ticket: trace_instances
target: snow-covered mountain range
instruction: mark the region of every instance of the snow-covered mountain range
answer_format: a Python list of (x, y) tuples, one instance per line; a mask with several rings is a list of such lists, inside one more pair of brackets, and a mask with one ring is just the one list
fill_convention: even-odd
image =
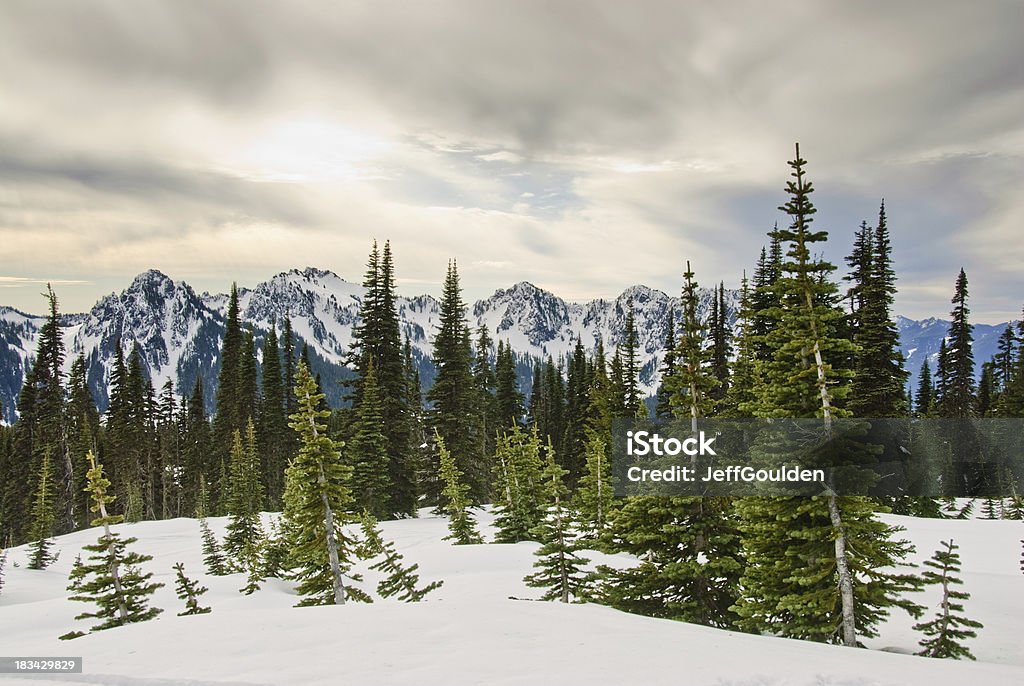
[[(68, 368), (78, 354), (86, 355), (90, 384), (101, 410), (106, 406), (109, 375), (118, 341), (127, 354), (137, 342), (155, 388), (171, 378), (177, 390), (188, 392), (201, 376), (211, 403), (219, 369), (217, 355), (223, 333), (228, 297), (223, 294), (196, 293), (190, 285), (152, 269), (137, 276), (124, 291), (103, 297), (88, 313), (67, 315), (63, 319)], [(525, 281), (471, 304), (466, 315), (472, 327), (486, 326), (493, 339), (509, 342), (520, 357), (522, 375), (528, 374), (530, 358), (565, 356), (572, 348), (578, 335), (589, 351), (600, 337), (610, 354), (621, 343), (629, 302), (633, 304), (642, 353), (641, 383), (648, 394), (656, 390), (669, 309), (679, 318), (680, 299), (646, 286), (632, 286), (612, 300), (599, 299), (584, 303), (568, 302)], [(349, 374), (344, 367), (364, 288), (329, 271), (310, 268), (280, 273), (251, 289), (239, 287), (242, 319), (254, 329), (258, 342), (273, 323), (279, 328), (287, 315), (298, 337), (309, 346), (312, 365), (320, 374), (333, 405), (341, 401), (340, 381)], [(0, 418), (13, 422), (17, 394), (36, 349), (38, 332), (45, 319), (0, 306)], [(402, 334), (409, 337), (426, 385), (434, 378), (429, 356), (440, 305), (431, 295), (398, 298)], [(935, 318), (918, 322), (900, 317), (899, 325), (909, 369), (917, 372), (922, 355), (934, 356), (948, 324)], [(990, 357), (1003, 326), (977, 325), (975, 358), (982, 362)], [(700, 316), (708, 314), (713, 293), (709, 289), (700, 291)], [(727, 303), (734, 312), (738, 293), (727, 291)]]

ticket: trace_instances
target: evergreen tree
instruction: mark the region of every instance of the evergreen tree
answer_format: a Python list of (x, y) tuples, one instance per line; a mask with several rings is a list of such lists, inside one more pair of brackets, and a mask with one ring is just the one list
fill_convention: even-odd
[[(746, 591), (736, 604), (740, 628), (752, 631), (771, 631), (792, 637), (857, 645), (857, 636), (872, 636), (890, 606), (899, 606), (914, 614), (917, 607), (901, 599), (901, 594), (914, 584), (911, 576), (879, 571), (896, 566), (911, 548), (906, 542), (892, 539), (899, 530), (875, 519), (874, 503), (868, 498), (828, 496), (810, 498), (740, 498), (737, 503), (747, 560), (741, 584)], [(792, 217), (790, 228), (776, 232), (789, 247), (774, 289), (779, 304), (768, 314), (777, 323), (765, 336), (766, 353), (757, 391), (756, 415), (763, 417), (820, 417), (825, 431), (830, 433), (832, 419), (840, 412), (835, 403), (848, 393), (850, 371), (842, 367), (853, 345), (838, 333), (844, 314), (837, 306), (837, 288), (829, 277), (835, 266), (812, 256), (811, 248), (827, 239), (827, 231), (811, 229), (815, 209), (809, 197), (813, 191), (797, 147), (791, 180), (787, 185), (789, 200), (781, 209)]]
[(209, 613), (212, 608), (200, 606), (199, 602), (199, 598), (208, 591), (208, 588), (200, 585), (185, 575), (183, 563), (179, 562), (173, 566), (176, 573), (176, 589), (177, 597), (186, 603), (185, 610), (177, 614), (183, 616)]
[(628, 303), (623, 340), (621, 348), (621, 357), (616, 353), (621, 361), (623, 398), (623, 412), (625, 417), (630, 418), (640, 416), (642, 401), (640, 394), (639, 383), (640, 359), (639, 338), (635, 322), (635, 314), (632, 299)]
[(528, 436), (516, 426), (500, 437), (497, 442), (495, 457), (495, 486), (498, 496), (494, 505), (495, 516), (494, 525), (497, 529), (495, 543), (512, 543), (530, 539), (532, 530), (541, 521), (546, 505), (543, 495), (543, 466), (539, 433), (535, 427)]
[[(99, 412), (88, 384), (88, 371), (85, 356), (81, 354), (72, 362), (68, 382), (67, 423), (66, 434), (68, 441), (68, 455), (85, 455), (89, 450), (98, 451), (98, 439), (101, 433)], [(72, 463), (72, 492), (62, 496), (71, 505), (72, 529), (77, 529), (85, 524), (85, 514), (88, 510), (88, 500), (85, 494), (85, 470)]]
[(755, 389), (759, 386), (755, 355), (756, 343), (752, 327), (753, 310), (749, 283), (745, 271), (741, 280), (738, 326), (737, 353), (732, 365), (730, 386), (718, 413), (720, 416), (733, 417), (742, 417), (749, 416), (750, 408), (756, 405)]
[(352, 356), (358, 376), (353, 384), (353, 411), (358, 412), (363, 401), (369, 368), (372, 363), (375, 373), (374, 383), (378, 386), (378, 404), (387, 457), (385, 505), (373, 511), (393, 515), (408, 516), (414, 514), (417, 497), (415, 480), (412, 409), (409, 405), (408, 384), (400, 330), (395, 289), (394, 264), (390, 242), (385, 242), (382, 253), (374, 241), (363, 284), (367, 291), (360, 308), (360, 319), (354, 331)]
[(495, 413), (498, 428), (508, 428), (520, 422), (525, 413), (523, 396), (520, 390), (516, 370), (514, 355), (511, 346), (499, 340), (497, 352), (495, 370), (495, 383), (496, 387), (495, 396)]
[(854, 416), (874, 418), (899, 417), (905, 413), (905, 400), (904, 389), (908, 375), (903, 368), (903, 358), (899, 348), (899, 333), (891, 313), (896, 291), (894, 270), (892, 266), (891, 248), (883, 200), (880, 209), (877, 227), (863, 239), (865, 243), (855, 247), (853, 258), (857, 258), (858, 249), (866, 251), (867, 255), (859, 258), (861, 263), (855, 265), (854, 278), (856, 285), (858, 303), (854, 341), (857, 346), (848, 408)]
[(572, 599), (579, 599), (585, 595), (587, 577), (582, 568), (590, 561), (577, 555), (577, 532), (571, 520), (571, 512), (564, 506), (569, 492), (562, 479), (567, 472), (557, 464), (553, 449), (546, 450), (546, 465), (541, 475), (547, 494), (548, 503), (546, 514), (531, 532), (542, 544), (535, 552), (537, 559), (533, 566), (539, 571), (525, 577), (524, 581), (528, 586), (546, 589), (540, 600), (557, 600), (566, 604)]
[(651, 497), (631, 497), (615, 517), (612, 530), (616, 550), (633, 554), (642, 561), (638, 566), (622, 570), (600, 568), (604, 575), (599, 595), (602, 601), (624, 611), (720, 627), (733, 627), (738, 617), (733, 606), (740, 594), (739, 580), (743, 565), (739, 532), (727, 497)]
[(730, 314), (725, 299), (724, 283), (720, 282), (716, 291), (712, 291), (713, 304), (709, 335), (710, 341), (710, 370), (712, 375), (717, 381), (717, 385), (710, 391), (710, 395), (717, 403), (723, 400), (729, 391), (730, 383), (730, 375), (729, 362), (733, 352), (732, 347), (732, 332), (729, 322)]
[(710, 368), (713, 351), (704, 347), (705, 326), (698, 320), (697, 309), (698, 300), (697, 286), (689, 261), (687, 261), (682, 297), (683, 319), (676, 351), (676, 374), (665, 381), (671, 395), (669, 401), (676, 416), (690, 418), (695, 431), (697, 418), (709, 416), (715, 407), (710, 392), (717, 387), (719, 382), (712, 374)]
[(433, 344), (433, 360), (438, 373), (427, 397), (433, 404), (431, 418), (435, 431), (443, 440), (465, 482), (471, 503), (484, 503), (489, 493), (489, 471), (477, 432), (479, 427), (475, 419), (471, 351), (456, 263), (451, 261), (448, 267), (440, 308), (440, 322)]
[(203, 559), (208, 574), (215, 576), (224, 576), (232, 572), (231, 566), (225, 557), (220, 544), (210, 528), (205, 517), (200, 517), (199, 524), (201, 530)]
[(40, 465), (32, 513), (33, 520), (31, 534), (32, 542), (29, 547), (30, 553), (28, 568), (35, 570), (43, 570), (57, 558), (52, 551), (53, 542), (51, 538), (53, 531), (55, 516), (54, 511), (51, 460), (51, 450), (46, 448)]
[(964, 610), (962, 601), (970, 599), (970, 594), (952, 587), (963, 584), (957, 576), (960, 570), (960, 557), (957, 552), (958, 546), (951, 540), (942, 542), (944, 548), (937, 551), (930, 560), (925, 561), (924, 565), (930, 568), (921, 575), (926, 583), (941, 585), (942, 595), (939, 612), (935, 618), (927, 622), (916, 624), (913, 628), (925, 634), (926, 638), (921, 640), (919, 644), (923, 649), (917, 654), (930, 657), (960, 659), (961, 658), (975, 659), (970, 650), (963, 644), (963, 640), (976, 637), (975, 629), (983, 628), (983, 624), (962, 615)]
[(966, 418), (976, 415), (975, 394), (973, 345), (973, 327), (968, 321), (969, 311), (966, 303), (968, 294), (966, 273), (961, 269), (957, 280), (953, 300), (954, 308), (951, 313), (952, 320), (949, 329), (941, 401), (941, 409), (943, 417), (958, 418)]
[(469, 487), (462, 482), (462, 474), (458, 467), (452, 454), (448, 451), (443, 437), (435, 430), (435, 441), (439, 454), (439, 479), (444, 485), (441, 495), (443, 500), (440, 506), (442, 513), (448, 517), (449, 534), (444, 540), (454, 540), (456, 545), (476, 544), (484, 542), (476, 529), (474, 519), (469, 511), (470, 503), (468, 496)]
[(206, 415), (204, 390), (201, 377), (197, 377), (187, 403), (187, 410), (185, 414), (182, 447), (184, 468), (183, 475), (184, 483), (194, 485), (194, 491), (185, 501), (196, 509), (202, 505), (202, 517), (208, 513), (209, 503), (204, 501), (209, 497), (208, 482), (217, 474), (220, 462), (213, 450), (209, 422)]
[(254, 423), (251, 418), (247, 422), (244, 444), (240, 432), (234, 432), (230, 463), (230, 485), (227, 497), (227, 510), (229, 519), (223, 548), (231, 560), (239, 564), (244, 561), (254, 547), (258, 546), (264, 535), (260, 521), (260, 514), (263, 502), (263, 494), (260, 471), (259, 457), (257, 453)]
[(299, 410), (291, 417), (291, 427), (300, 434), (301, 449), (286, 471), (286, 494), (291, 483), (291, 496), (284, 509), (292, 544), (290, 556), (293, 567), (293, 576), (299, 583), (295, 591), (304, 598), (298, 605), (343, 604), (349, 599), (369, 601), (365, 593), (344, 581), (346, 574), (358, 582), (359, 578), (349, 573), (355, 542), (342, 528), (353, 503), (350, 487), (351, 469), (342, 462), (339, 445), (326, 434), (326, 425), (322, 422), (331, 412), (319, 408), (324, 395), (318, 391), (316, 382), (305, 363), (300, 363), (296, 375), (295, 393)]
[(672, 395), (666, 386), (666, 381), (676, 375), (676, 338), (675, 325), (672, 310), (669, 309), (666, 327), (666, 336), (663, 346), (664, 353), (660, 373), (661, 383), (658, 388), (655, 415), (660, 418), (670, 418), (673, 414), (669, 401)]
[(585, 460), (588, 418), (591, 412), (589, 390), (592, 378), (592, 372), (581, 339), (577, 336), (572, 355), (569, 359), (565, 390), (564, 427), (563, 438), (559, 448), (556, 452), (560, 457), (560, 462), (567, 471), (566, 482), (570, 490), (575, 488), (583, 471)]
[(264, 490), (271, 509), (276, 509), (280, 507), (283, 491), (284, 470), (291, 455), (289, 443), (290, 441), (285, 399), (286, 391), (276, 326), (272, 325), (264, 340), (262, 359), (262, 395), (259, 413), (259, 429), (258, 442), (262, 449), (263, 464), (262, 469)]
[(573, 506), (578, 514), (582, 537), (584, 540), (601, 542), (615, 512), (615, 502), (606, 442), (600, 432), (591, 432), (587, 443), (585, 472), (581, 479), (573, 500)]
[[(150, 561), (153, 557), (128, 550), (128, 546), (135, 542), (135, 538), (122, 539), (109, 528), (123, 519), (120, 515), (109, 515), (106, 508), (115, 498), (107, 493), (111, 482), (104, 477), (102, 465), (97, 462), (93, 454), (89, 453), (87, 457), (90, 467), (87, 473), (88, 485), (92, 500), (91, 511), (99, 515), (90, 524), (103, 527), (103, 532), (97, 543), (84, 546), (84, 550), (90, 551), (89, 562), (76, 561), (69, 578), (70, 600), (95, 603), (97, 611), (80, 613), (75, 619), (95, 619), (100, 621), (90, 631), (97, 631), (152, 619), (163, 610), (147, 606), (149, 596), (164, 584), (150, 582), (151, 573), (144, 573), (138, 568), (141, 564)], [(72, 632), (60, 638), (72, 638), (83, 635), (79, 632)]]
[(918, 386), (916, 397), (915, 412), (917, 416), (922, 417), (930, 416), (934, 410), (934, 396), (935, 390), (932, 383), (931, 371), (927, 358), (924, 358), (919, 375)]
[(368, 513), (364, 512), (361, 522), (366, 559), (381, 556), (380, 560), (370, 565), (371, 569), (385, 576), (377, 585), (377, 593), (383, 598), (396, 597), (403, 602), (419, 602), (429, 593), (444, 585), (442, 580), (432, 582), (418, 589), (419, 577), (417, 573), (418, 563), (407, 567), (403, 565), (403, 556), (395, 550), (393, 542), (385, 541), (375, 519)]
[(356, 508), (366, 510), (375, 517), (385, 517), (391, 514), (389, 503), (389, 456), (387, 450), (387, 440), (384, 434), (381, 397), (374, 365), (370, 359), (362, 384), (362, 399), (357, 409), (353, 436), (348, 446), (348, 461), (353, 468), (352, 485)]
[(241, 326), (237, 285), (233, 283), (231, 289), (223, 339), (219, 356), (220, 367), (218, 375), (216, 398), (216, 412), (213, 423), (214, 439), (220, 455), (226, 457), (230, 452), (234, 430), (243, 431), (245, 418), (240, 416), (243, 403), (240, 398), (241, 392), (239, 374), (245, 341)]

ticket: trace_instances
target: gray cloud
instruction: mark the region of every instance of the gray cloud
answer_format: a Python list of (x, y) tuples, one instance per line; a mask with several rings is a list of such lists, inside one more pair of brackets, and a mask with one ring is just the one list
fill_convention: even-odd
[[(971, 277), (976, 316), (992, 320), (1014, 316), (1024, 295), (1021, 242), (1024, 85), (1021, 5), (1007, 0), (970, 5), (870, 1), (857, 3), (736, 2), (725, 5), (671, 2), (440, 0), (436, 2), (105, 1), (22, 2), (0, 5), (0, 231), (11, 275), (97, 280), (96, 268), (129, 273), (159, 264), (200, 279), (264, 278), (275, 270), (313, 262), (357, 279), (369, 237), (390, 236), (405, 253), (404, 283), (436, 282), (449, 254), (468, 264), (511, 263), (515, 268), (481, 269), (467, 285), (475, 296), (520, 277), (579, 296), (606, 295), (637, 281), (675, 291), (684, 260), (693, 259), (702, 282), (737, 283), (778, 215), (793, 140), (800, 140), (817, 188), (818, 222), (833, 233), (828, 257), (840, 264), (853, 230), (886, 197), (902, 283), (898, 307), (912, 317), (945, 313), (955, 273), (963, 263)], [(88, 258), (46, 253), (40, 231), (65, 238), (65, 251), (95, 248)]]

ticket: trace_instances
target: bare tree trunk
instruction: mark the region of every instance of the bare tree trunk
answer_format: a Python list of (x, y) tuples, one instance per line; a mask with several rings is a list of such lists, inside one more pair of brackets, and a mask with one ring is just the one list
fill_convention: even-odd
[[(127, 610), (122, 587), (119, 569), (119, 565), (116, 560), (112, 560), (108, 568), (114, 584), (117, 599), (118, 611), (118, 615), (122, 622), (127, 621)], [(105, 537), (108, 545), (112, 545), (110, 525), (104, 520)], [(108, 515), (104, 503), (100, 500), (99, 504), (100, 516), (106, 521)]]
[[(837, 497), (833, 491), (826, 496), (831, 523), (835, 537), (834, 546), (839, 589), (842, 608), (842, 621), (843, 645), (850, 647), (857, 647), (855, 612), (855, 599), (853, 589), (853, 580), (848, 563), (845, 533)], [(816, 321), (813, 315), (813, 303), (811, 291), (805, 285), (804, 290), (806, 306), (810, 315), (810, 322), (813, 341), (813, 353), (816, 367), (818, 384), (826, 432), (830, 433), (832, 424), (832, 410), (828, 393), (824, 365), (820, 347)]]

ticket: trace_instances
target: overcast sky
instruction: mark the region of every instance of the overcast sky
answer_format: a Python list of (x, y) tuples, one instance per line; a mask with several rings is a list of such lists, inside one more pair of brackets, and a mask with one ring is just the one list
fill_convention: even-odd
[(885, 197), (900, 282), (897, 311), (911, 317), (946, 316), (957, 270), (967, 269), (975, 321), (1019, 319), (1024, 291), (1024, 8), (1021, 2), (726, 2), (653, 2), (526, 0), (277, 2), (4, 0), (0, 5), (0, 303), (43, 312), (42, 284), (52, 279), (66, 311), (86, 311), (100, 295), (124, 288), (137, 272), (155, 267), (202, 290), (225, 291), (233, 279), (249, 287), (285, 269), (313, 265), (360, 281), (371, 239), (392, 239), (402, 294), (438, 293), (448, 257), (457, 257), (468, 300), (526, 279), (571, 300), (613, 296), (635, 282), (677, 293), (687, 258), (702, 284), (738, 285), (779, 215), (794, 141), (799, 141), (815, 188), (816, 226), (831, 231), (827, 256), (840, 263), (858, 223), (874, 220)]

